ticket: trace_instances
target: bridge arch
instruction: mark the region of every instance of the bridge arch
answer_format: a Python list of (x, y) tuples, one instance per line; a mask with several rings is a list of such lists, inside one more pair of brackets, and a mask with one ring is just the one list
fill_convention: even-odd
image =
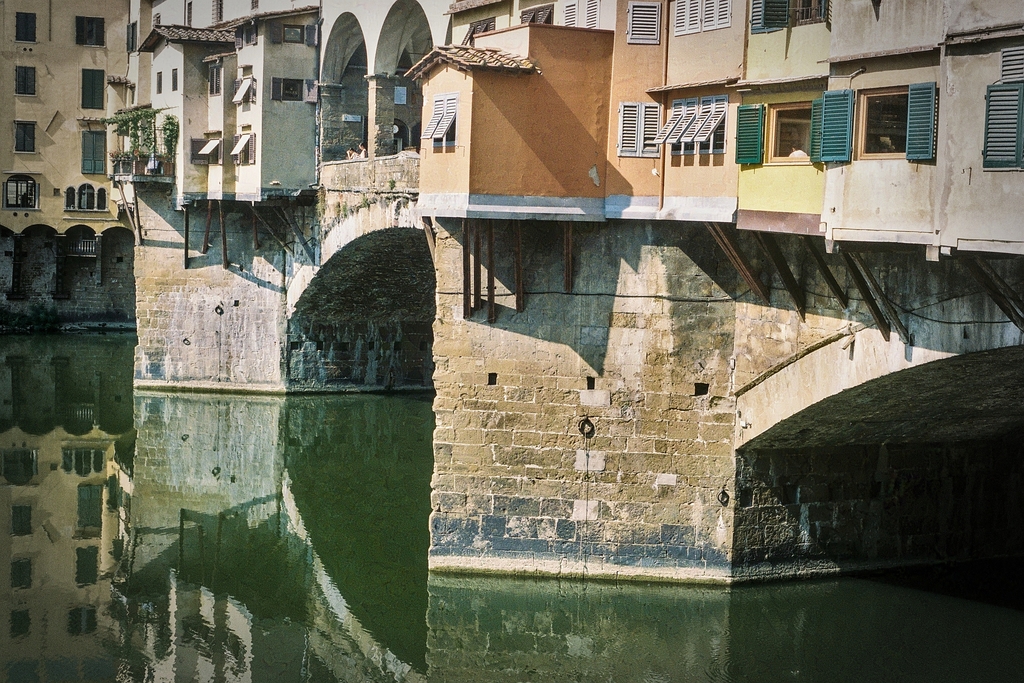
[(321, 73), (322, 138), (322, 157), (324, 161), (345, 160), (349, 151), (356, 149), (367, 141), (367, 123), (369, 108), (369, 85), (366, 79), (368, 68), (368, 59), (365, 38), (358, 18), (353, 13), (344, 13), (337, 18), (332, 26), (325, 48)]
[(427, 16), (420, 4), (414, 0), (397, 0), (392, 6), (386, 17), (378, 40), (373, 70), (378, 74), (394, 76), (398, 73), (399, 65), (404, 59), (410, 66), (431, 51), (433, 45), (433, 41)]

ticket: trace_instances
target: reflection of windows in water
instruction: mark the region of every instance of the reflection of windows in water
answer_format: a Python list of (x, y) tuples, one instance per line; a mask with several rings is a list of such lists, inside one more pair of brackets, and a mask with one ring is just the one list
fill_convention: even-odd
[(12, 560), (11, 565), (11, 588), (30, 588), (32, 581), (32, 566), (31, 559), (26, 558)]
[(22, 485), (28, 484), (32, 477), (37, 474), (37, 454), (35, 450), (29, 449), (10, 449), (0, 452), (0, 472), (9, 484)]
[(102, 485), (80, 485), (78, 489), (78, 528), (97, 528), (102, 526)]
[(104, 451), (99, 449), (74, 449), (66, 448), (62, 450), (62, 469), (66, 472), (70, 472), (73, 470), (80, 476), (87, 476), (93, 473), (100, 473), (104, 471)]
[(31, 619), (29, 610), (15, 610), (10, 613), (10, 637), (15, 638), (26, 635), (30, 632)]
[(772, 132), (771, 161), (809, 160), (811, 119), (811, 110), (810, 103), (802, 103), (794, 106), (775, 107), (772, 111)]
[(908, 94), (904, 92), (864, 96), (863, 132), (861, 154), (895, 154), (902, 155), (906, 153), (908, 109)]
[(70, 609), (68, 616), (68, 622), (67, 629), (69, 634), (74, 635), (80, 635), (95, 632), (97, 624), (95, 607), (89, 606)]
[(76, 584), (81, 585), (96, 584), (98, 576), (98, 554), (99, 548), (94, 546), (82, 548), (76, 548)]
[(27, 505), (14, 505), (12, 508), (12, 528), (11, 533), (16, 536), (25, 535), (29, 535), (32, 533), (31, 524), (31, 506)]

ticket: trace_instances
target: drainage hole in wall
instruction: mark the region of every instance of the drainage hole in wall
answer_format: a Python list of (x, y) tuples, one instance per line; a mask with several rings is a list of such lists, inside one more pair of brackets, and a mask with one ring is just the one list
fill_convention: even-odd
[(596, 377), (587, 377), (586, 380), (587, 386), (587, 390), (594, 390), (596, 385)]
[(709, 383), (694, 383), (694, 396), (703, 396), (709, 393)]
[(487, 373), (487, 385), (492, 386), (497, 385), (497, 373)]

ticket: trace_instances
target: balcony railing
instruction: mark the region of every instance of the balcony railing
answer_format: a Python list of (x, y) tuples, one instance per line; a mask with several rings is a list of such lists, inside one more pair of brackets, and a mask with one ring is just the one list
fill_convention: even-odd
[(97, 243), (96, 239), (81, 239), (68, 241), (65, 246), (67, 256), (91, 257), (95, 258), (97, 255)]
[(793, 25), (798, 25), (822, 22), (826, 20), (825, 12), (827, 8), (822, 6), (821, 0), (804, 0), (801, 2), (797, 2), (791, 10), (791, 21)]
[(148, 157), (139, 157), (115, 159), (113, 163), (113, 175), (116, 179), (134, 182), (172, 182), (174, 177), (174, 162), (167, 157), (159, 156), (152, 156)]

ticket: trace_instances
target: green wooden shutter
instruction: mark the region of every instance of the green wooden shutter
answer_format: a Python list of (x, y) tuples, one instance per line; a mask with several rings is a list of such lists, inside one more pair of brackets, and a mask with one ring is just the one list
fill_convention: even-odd
[(830, 20), (829, 13), (830, 4), (829, 0), (820, 0), (820, 4), (819, 13), (820, 18), (826, 21)]
[(763, 157), (764, 105), (760, 104), (739, 105), (737, 113), (736, 164), (761, 164)]
[(82, 174), (101, 174), (105, 173), (105, 133), (97, 131), (82, 131)]
[(102, 524), (102, 490), (104, 488), (100, 485), (82, 485), (78, 487), (78, 527), (100, 527)]
[(87, 69), (82, 69), (82, 109), (103, 109), (103, 98), (105, 86), (105, 74), (103, 70)]
[(93, 147), (93, 137), (90, 131), (84, 131), (82, 134), (82, 161), (81, 168), (83, 174), (91, 174), (95, 173), (93, 165), (94, 152)]
[(86, 18), (81, 16), (76, 16), (76, 44), (82, 45), (86, 44)]
[(933, 160), (935, 156), (936, 89), (936, 82), (913, 84), (909, 85), (906, 158), (912, 161)]
[(810, 145), (810, 158), (813, 163), (821, 163), (822, 132), (823, 98), (818, 98), (812, 101), (811, 110)]
[(1012, 168), (1021, 166), (1022, 158), (1022, 113), (1024, 113), (1024, 83), (988, 85), (986, 100), (983, 163), (983, 168)]
[(789, 24), (789, 0), (763, 0), (763, 27), (767, 29), (780, 28), (786, 28)]
[(851, 158), (854, 91), (850, 90), (836, 90), (823, 93), (822, 119), (821, 162), (849, 162)]

